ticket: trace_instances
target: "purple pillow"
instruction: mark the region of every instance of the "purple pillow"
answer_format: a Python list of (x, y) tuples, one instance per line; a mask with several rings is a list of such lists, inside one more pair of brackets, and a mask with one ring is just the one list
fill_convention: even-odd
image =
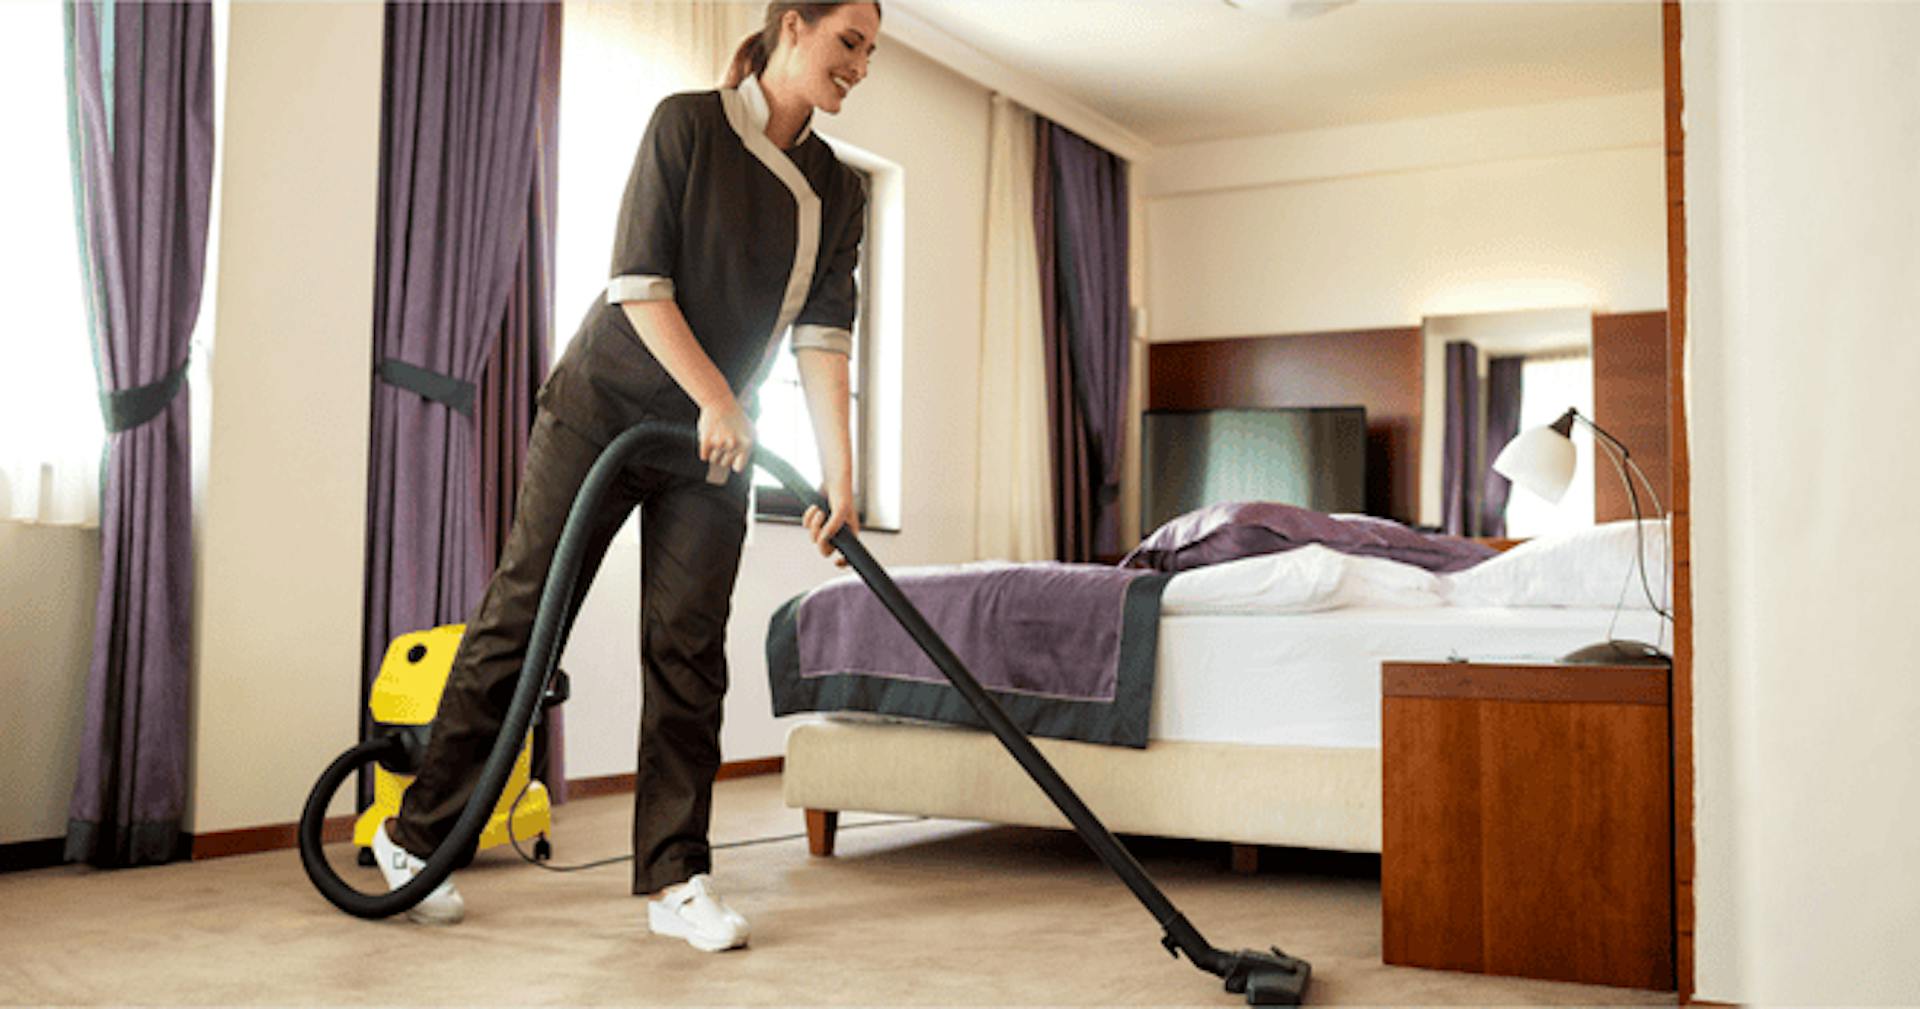
[(1461, 537), (1422, 533), (1392, 520), (1360, 515), (1330, 515), (1276, 502), (1240, 502), (1203, 507), (1172, 519), (1153, 532), (1120, 563), (1124, 566), (1175, 572), (1236, 559), (1318, 544), (1343, 553), (1390, 559), (1442, 574), (1465, 569), (1496, 554), (1492, 548)]

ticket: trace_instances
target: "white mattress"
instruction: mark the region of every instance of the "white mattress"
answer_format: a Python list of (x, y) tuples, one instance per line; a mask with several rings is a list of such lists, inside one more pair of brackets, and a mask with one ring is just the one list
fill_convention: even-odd
[[(1436, 607), (1400, 608), (1355, 607), (1311, 613), (1274, 615), (1164, 615), (1160, 623), (1156, 680), (1149, 729), (1150, 739), (1325, 747), (1378, 747), (1380, 736), (1380, 664), (1387, 660), (1547, 660), (1606, 638), (1613, 609)], [(1613, 636), (1650, 642), (1659, 640), (1661, 618), (1644, 609), (1622, 612)]]

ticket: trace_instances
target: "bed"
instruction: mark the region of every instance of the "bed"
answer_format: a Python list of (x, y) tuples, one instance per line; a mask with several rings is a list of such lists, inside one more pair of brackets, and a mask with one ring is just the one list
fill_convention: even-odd
[[(1378, 853), (1381, 841), (1379, 665), (1385, 660), (1549, 659), (1607, 637), (1662, 641), (1663, 619), (1648, 602), (1625, 592), (1636, 541), (1629, 523), (1616, 523), (1564, 537), (1534, 541), (1459, 570), (1436, 573), (1391, 559), (1342, 554), (1320, 545), (1187, 567), (1168, 581), (1154, 649), (1156, 670), (1144, 747), (1102, 745), (1065, 739), (1035, 739), (1036, 744), (1093, 811), (1117, 833), (1225, 842), (1236, 847), (1235, 866), (1248, 867), (1256, 845)], [(1066, 821), (989, 733), (858, 712), (803, 717), (787, 736), (784, 782), (786, 804), (806, 810), (811, 851), (831, 855), (838, 812), (859, 810), (1065, 829)], [(1651, 571), (1660, 571), (1662, 536), (1641, 539)]]

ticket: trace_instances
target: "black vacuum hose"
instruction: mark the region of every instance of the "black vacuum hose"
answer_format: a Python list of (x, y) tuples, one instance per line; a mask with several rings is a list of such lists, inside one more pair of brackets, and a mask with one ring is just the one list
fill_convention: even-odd
[[(589, 521), (630, 457), (656, 443), (679, 442), (690, 448), (696, 443), (695, 431), (682, 425), (647, 420), (622, 432), (599, 455), (574, 499), (546, 579), (519, 679), (497, 738), (463, 812), (449, 834), (411, 881), (387, 893), (371, 894), (356, 890), (336, 874), (323, 853), (322, 830), (328, 806), (341, 784), (363, 765), (399, 753), (399, 741), (388, 737), (372, 738), (346, 751), (327, 768), (309, 794), (297, 832), (301, 857), (307, 876), (324, 897), (345, 912), (363, 918), (382, 918), (411, 909), (449, 877), (465, 851), (477, 840), (498, 801), (545, 687), (556, 665), (564, 642), (560, 640), (582, 566)], [(769, 472), (806, 505), (827, 505), (791, 465), (763, 448), (755, 447), (752, 464)], [(841, 547), (853, 538), (845, 529), (831, 541)]]

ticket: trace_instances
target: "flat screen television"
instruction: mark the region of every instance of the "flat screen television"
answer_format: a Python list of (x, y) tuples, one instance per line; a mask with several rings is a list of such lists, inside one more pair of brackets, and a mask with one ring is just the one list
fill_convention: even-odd
[(1277, 501), (1325, 512), (1361, 512), (1365, 508), (1367, 435), (1364, 407), (1340, 407), (1185, 410), (1151, 410), (1144, 413), (1142, 437), (1142, 537), (1178, 514), (1208, 505), (1245, 500)]

